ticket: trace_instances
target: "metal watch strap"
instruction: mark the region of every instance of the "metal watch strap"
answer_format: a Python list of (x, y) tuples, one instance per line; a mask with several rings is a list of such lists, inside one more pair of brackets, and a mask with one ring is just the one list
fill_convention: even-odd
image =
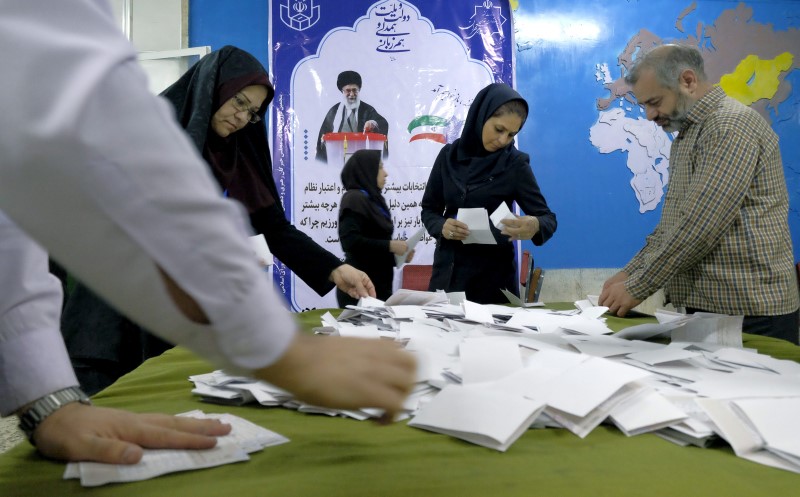
[(26, 435), (31, 444), (35, 445), (33, 438), (33, 433), (42, 421), (50, 415), (65, 405), (75, 402), (79, 402), (85, 404), (91, 404), (89, 397), (78, 387), (68, 387), (44, 396), (31, 403), (19, 416), (19, 427)]

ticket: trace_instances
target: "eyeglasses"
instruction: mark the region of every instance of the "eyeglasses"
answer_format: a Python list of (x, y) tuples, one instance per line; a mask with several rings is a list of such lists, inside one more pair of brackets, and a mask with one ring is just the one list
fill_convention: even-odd
[(261, 121), (261, 117), (256, 113), (259, 111), (255, 111), (248, 107), (249, 101), (247, 101), (245, 97), (237, 93), (231, 100), (234, 106), (238, 112), (248, 112), (248, 122), (253, 124), (257, 123)]

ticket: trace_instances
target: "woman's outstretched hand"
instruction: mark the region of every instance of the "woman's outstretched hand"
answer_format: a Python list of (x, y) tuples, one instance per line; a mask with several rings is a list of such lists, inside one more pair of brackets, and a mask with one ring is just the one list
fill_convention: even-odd
[(376, 297), (375, 287), (367, 274), (359, 270), (348, 264), (343, 264), (332, 271), (329, 278), (339, 289), (356, 299), (363, 297)]

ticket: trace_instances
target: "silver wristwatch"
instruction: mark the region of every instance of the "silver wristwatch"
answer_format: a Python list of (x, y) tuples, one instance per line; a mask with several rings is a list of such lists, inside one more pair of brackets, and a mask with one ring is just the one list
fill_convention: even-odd
[(68, 387), (44, 396), (29, 404), (25, 410), (19, 415), (19, 427), (26, 435), (31, 444), (35, 445), (33, 434), (36, 429), (43, 420), (60, 408), (72, 402), (79, 402), (84, 404), (91, 405), (89, 397), (78, 387)]

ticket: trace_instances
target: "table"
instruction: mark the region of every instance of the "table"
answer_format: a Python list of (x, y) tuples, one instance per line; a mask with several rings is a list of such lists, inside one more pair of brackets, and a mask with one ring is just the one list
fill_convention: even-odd
[[(83, 489), (77, 480), (62, 481), (65, 464), (44, 459), (25, 443), (0, 456), (0, 497), (93, 495), (98, 496), (268, 496), (476, 496), (619, 496), (639, 495), (648, 497), (688, 495), (769, 496), (798, 495), (800, 475), (752, 463), (736, 457), (726, 443), (709, 449), (677, 446), (650, 434), (627, 438), (615, 427), (601, 426), (582, 439), (563, 429), (528, 430), (505, 454), (443, 435), (411, 428), (403, 421), (384, 427), (365, 421), (299, 413), (288, 409), (254, 406), (232, 407), (201, 403), (190, 392), (189, 375), (210, 372), (214, 367), (179, 347), (150, 360), (93, 398), (96, 404), (133, 410), (178, 413), (194, 409), (233, 413), (290, 438), (292, 442), (251, 454), (251, 461), (203, 470), (170, 474), (146, 481)], [(800, 361), (800, 348), (782, 340), (745, 335), (745, 345), (780, 358)], [(622, 319), (609, 316), (608, 325), (615, 330), (649, 321), (645, 318)], [(318, 325), (322, 309), (297, 315), (305, 329)]]

